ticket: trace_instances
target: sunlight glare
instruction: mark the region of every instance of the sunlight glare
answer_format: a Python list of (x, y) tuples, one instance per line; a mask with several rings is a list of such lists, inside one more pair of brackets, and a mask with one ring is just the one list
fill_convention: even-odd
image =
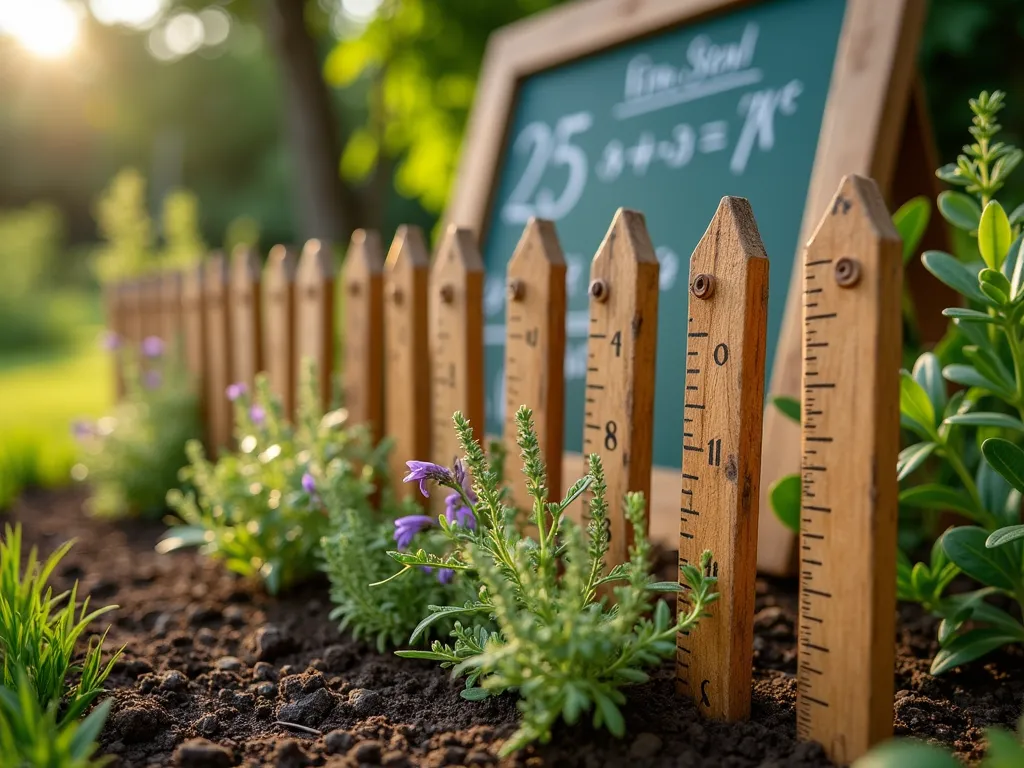
[(157, 21), (167, 5), (167, 0), (90, 0), (89, 5), (93, 15), (101, 23), (109, 26), (119, 24), (140, 29), (148, 28)]
[(79, 28), (79, 16), (66, 0), (34, 0), (28, 3), (21, 0), (0, 0), (0, 31), (13, 37), (27, 50), (41, 58), (56, 58), (69, 54), (78, 40)]
[(164, 40), (171, 53), (176, 56), (184, 56), (197, 50), (204, 42), (205, 32), (203, 24), (197, 15), (187, 12), (181, 12), (170, 18), (164, 29)]
[(342, 0), (342, 9), (345, 15), (357, 23), (367, 23), (373, 20), (377, 14), (382, 4), (382, 0)]

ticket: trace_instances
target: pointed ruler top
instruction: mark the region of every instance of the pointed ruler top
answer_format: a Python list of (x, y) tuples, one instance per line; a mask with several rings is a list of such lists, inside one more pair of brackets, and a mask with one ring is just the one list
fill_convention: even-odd
[[(681, 634), (677, 639), (677, 677), (679, 693), (692, 696), (700, 713), (716, 719), (737, 720), (749, 716), (750, 704), (757, 533), (768, 288), (768, 262), (749, 203), (743, 198), (725, 197), (691, 257), (686, 348), (679, 556), (681, 565), (699, 563), (702, 550), (710, 549), (714, 557), (708, 575), (717, 576), (720, 599), (714, 603), (694, 634)], [(679, 611), (691, 610), (685, 589), (679, 596)]]
[[(564, 367), (566, 336), (566, 264), (553, 222), (531, 218), (526, 226), (507, 268), (504, 443), (506, 451), (506, 477), (519, 479), (522, 461), (517, 443), (516, 412), (523, 404), (532, 410), (538, 440), (547, 469), (548, 500), (557, 500), (562, 494), (562, 457), (564, 441)], [(511, 482), (512, 503), (522, 512), (529, 513), (533, 503), (523, 482)]]
[(402, 225), (397, 230), (387, 256), (385, 268), (390, 272), (403, 271), (407, 269), (424, 269), (429, 267), (430, 259), (423, 233), (419, 227), (414, 226)]
[(633, 534), (623, 515), (623, 498), (627, 491), (642, 492), (649, 503), (652, 462), (654, 388), (659, 286), (659, 265), (641, 213), (619, 208), (593, 260), (589, 296), (588, 370), (585, 384), (583, 454), (599, 453), (605, 470), (611, 542), (606, 560), (609, 568), (626, 561)]
[(846, 765), (892, 734), (897, 497), (896, 465), (899, 446), (899, 372), (901, 356), (902, 249), (877, 186), (868, 179), (846, 176), (805, 251), (804, 266), (800, 578), (797, 721), (798, 736), (821, 742), (832, 761)]
[(433, 461), (449, 467), (463, 452), (455, 433), (452, 421), (453, 412), (460, 411), (470, 422), (478, 440), (483, 438), (484, 402), (483, 367), (483, 263), (473, 235), (468, 229), (451, 226), (447, 231), (431, 269), (430, 281), (430, 351), (432, 377), (432, 423)]
[(351, 286), (357, 283), (361, 284), (369, 276), (383, 274), (384, 266), (383, 250), (380, 235), (376, 231), (359, 229), (355, 231), (352, 235), (342, 270), (343, 280), (347, 287), (346, 292), (353, 293)]

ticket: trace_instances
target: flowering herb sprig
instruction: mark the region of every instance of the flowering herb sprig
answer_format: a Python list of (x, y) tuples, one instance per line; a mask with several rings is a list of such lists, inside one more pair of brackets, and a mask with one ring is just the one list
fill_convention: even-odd
[(178, 350), (157, 336), (146, 337), (136, 349), (128, 348), (116, 334), (107, 334), (103, 345), (118, 355), (126, 390), (124, 396), (110, 412), (96, 422), (78, 421), (71, 426), (78, 445), (78, 460), (72, 471), (74, 479), (88, 483), (91, 493), (86, 507), (91, 513), (105, 517), (145, 516), (158, 517), (166, 512), (166, 493), (179, 485), (178, 471), (186, 461), (185, 445), (200, 434), (199, 409), (194, 384), (186, 372)]
[[(571, 724), (591, 710), (593, 724), (621, 737), (626, 727), (619, 707), (625, 702), (621, 687), (649, 679), (642, 669), (674, 654), (676, 632), (692, 630), (717, 595), (712, 591), (717, 580), (696, 567), (684, 566), (682, 573), (691, 598), (691, 610), (672, 621), (670, 608), (663, 600), (652, 606), (654, 593), (679, 591), (678, 582), (655, 582), (650, 575), (650, 545), (643, 530), (644, 502), (641, 494), (627, 494), (623, 507), (635, 534), (629, 562), (607, 570), (604, 561), (609, 542), (606, 494), (600, 458), (591, 455), (588, 475), (573, 484), (561, 501), (549, 502), (546, 473), (529, 408), (517, 412), (518, 441), (533, 507), (530, 516), (536, 538), (522, 534), (516, 525), (516, 510), (507, 505), (496, 472), (475, 439), (470, 425), (459, 412), (453, 417), (473, 485), (468, 489), (454, 470), (427, 464), (412, 465), (408, 481), (436, 483), (451, 490), (460, 504), (473, 513), (474, 527), (442, 515), (436, 521), (452, 549), (442, 556), (424, 550), (388, 553), (403, 568), (393, 579), (425, 567), (451, 569), (459, 580), (473, 585), (476, 598), (459, 605), (432, 605), (411, 638), (413, 642), (437, 620), (456, 619), (450, 644), (434, 641), (430, 649), (398, 651), (402, 657), (434, 660), (467, 680), (461, 696), (474, 701), (511, 690), (518, 691), (523, 718), (518, 730), (502, 748), (505, 755), (533, 741), (547, 741), (558, 717)], [(566, 517), (566, 509), (588, 492), (589, 521), (585, 531)], [(614, 585), (615, 606), (609, 607), (598, 590), (604, 585)]]

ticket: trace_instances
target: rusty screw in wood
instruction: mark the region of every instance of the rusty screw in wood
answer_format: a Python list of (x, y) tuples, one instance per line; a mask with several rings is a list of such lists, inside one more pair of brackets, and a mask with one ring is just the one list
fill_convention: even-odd
[(854, 259), (847, 257), (843, 257), (838, 260), (835, 266), (834, 272), (836, 281), (839, 286), (845, 288), (851, 288), (859, 282), (861, 275), (861, 270), (859, 262)]
[(443, 284), (440, 289), (440, 295), (443, 302), (450, 305), (454, 299), (454, 287), (450, 284)]
[(348, 293), (353, 296), (359, 295), (360, 291), (360, 284), (357, 282), (352, 282), (348, 284)]
[(691, 291), (694, 296), (699, 299), (708, 299), (713, 295), (715, 287), (715, 280), (712, 275), (701, 273), (695, 277), (691, 285)]
[(401, 304), (403, 299), (403, 295), (401, 289), (398, 285), (392, 285), (390, 288), (390, 297), (393, 303), (397, 305)]
[(609, 293), (609, 287), (606, 281), (602, 279), (596, 279), (590, 283), (589, 290), (590, 296), (599, 302), (603, 302), (607, 301)]
[(507, 288), (509, 301), (518, 301), (522, 300), (525, 290), (525, 286), (522, 280), (518, 278), (515, 278), (509, 281)]

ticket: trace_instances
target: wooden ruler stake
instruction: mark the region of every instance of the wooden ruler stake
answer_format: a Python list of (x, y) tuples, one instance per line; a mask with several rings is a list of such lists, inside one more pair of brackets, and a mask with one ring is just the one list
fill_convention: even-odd
[(564, 433), (564, 368), (566, 333), (566, 264), (553, 223), (546, 220), (530, 219), (507, 267), (505, 379), (505, 415), (503, 440), (506, 452), (505, 473), (515, 507), (528, 514), (532, 507), (532, 501), (522, 480), (522, 462), (516, 440), (516, 411), (524, 404), (532, 410), (538, 439), (547, 467), (547, 483), (550, 500), (559, 500), (562, 492), (562, 460)]
[(232, 355), (231, 318), (228, 305), (228, 265), (223, 253), (216, 252), (207, 259), (204, 288), (205, 326), (207, 346), (207, 388), (206, 392), (209, 448), (210, 455), (216, 455), (232, 446), (233, 410), (226, 396), (226, 389), (231, 382), (230, 371)]
[(265, 321), (264, 350), (263, 357), (271, 390), (280, 398), (285, 413), (290, 417), (294, 413), (296, 404), (295, 390), (296, 382), (295, 327), (296, 316), (295, 301), (295, 278), (297, 267), (297, 258), (294, 252), (282, 245), (276, 245), (270, 251), (264, 275)]
[(342, 370), (345, 406), (353, 423), (368, 424), (375, 443), (383, 438), (383, 386), (384, 344), (383, 278), (384, 262), (380, 237), (375, 231), (357, 230), (352, 235), (342, 274), (344, 290), (343, 307), (343, 359)]
[(452, 225), (446, 232), (430, 272), (430, 346), (433, 422), (432, 426), (433, 460), (443, 466), (452, 466), (455, 459), (464, 455), (452, 423), (453, 412), (460, 411), (470, 421), (477, 439), (483, 438), (484, 422), (483, 330), (483, 262), (470, 230)]
[(659, 287), (659, 264), (641, 213), (619, 208), (591, 266), (589, 314), (588, 365), (585, 390), (583, 454), (598, 453), (604, 461), (611, 540), (605, 564), (610, 568), (626, 561), (633, 534), (622, 511), (626, 491), (643, 492), (649, 506), (652, 463), (654, 389)]
[[(690, 289), (685, 380), (679, 555), (680, 564), (699, 563), (702, 550), (710, 549), (715, 557), (708, 567), (718, 581), (719, 598), (694, 634), (681, 633), (677, 640), (677, 692), (692, 696), (700, 713), (716, 719), (735, 720), (749, 717), (752, 674), (753, 623), (757, 549), (757, 537), (769, 265), (749, 203), (743, 198), (725, 197), (690, 260)], [(680, 611), (690, 610), (685, 589), (678, 597)]]
[(407, 460), (426, 460), (430, 453), (430, 402), (429, 371), (428, 294), (429, 258), (422, 232), (418, 227), (401, 226), (397, 231), (385, 262), (385, 433), (394, 440), (389, 459), (390, 481), (399, 498), (412, 497), (425, 504), (415, 484), (403, 484), (402, 479), (408, 472), (406, 465)]
[(328, 245), (316, 239), (310, 239), (305, 245), (299, 259), (295, 281), (296, 301), (295, 352), (301, 372), (305, 360), (312, 359), (316, 364), (321, 407), (327, 409), (332, 399), (332, 384), (334, 356), (334, 270), (333, 259)]
[(248, 246), (238, 246), (233, 253), (230, 268), (230, 304), (233, 357), (230, 376), (232, 381), (245, 383), (251, 389), (255, 377), (263, 368), (261, 336), (262, 332), (260, 278), (260, 260), (255, 250)]
[(847, 764), (893, 733), (895, 583), (897, 514), (896, 464), (899, 447), (899, 374), (901, 351), (901, 244), (877, 186), (869, 179), (847, 176), (806, 248), (804, 261), (802, 479), (797, 721), (798, 737), (820, 742), (835, 763)]

